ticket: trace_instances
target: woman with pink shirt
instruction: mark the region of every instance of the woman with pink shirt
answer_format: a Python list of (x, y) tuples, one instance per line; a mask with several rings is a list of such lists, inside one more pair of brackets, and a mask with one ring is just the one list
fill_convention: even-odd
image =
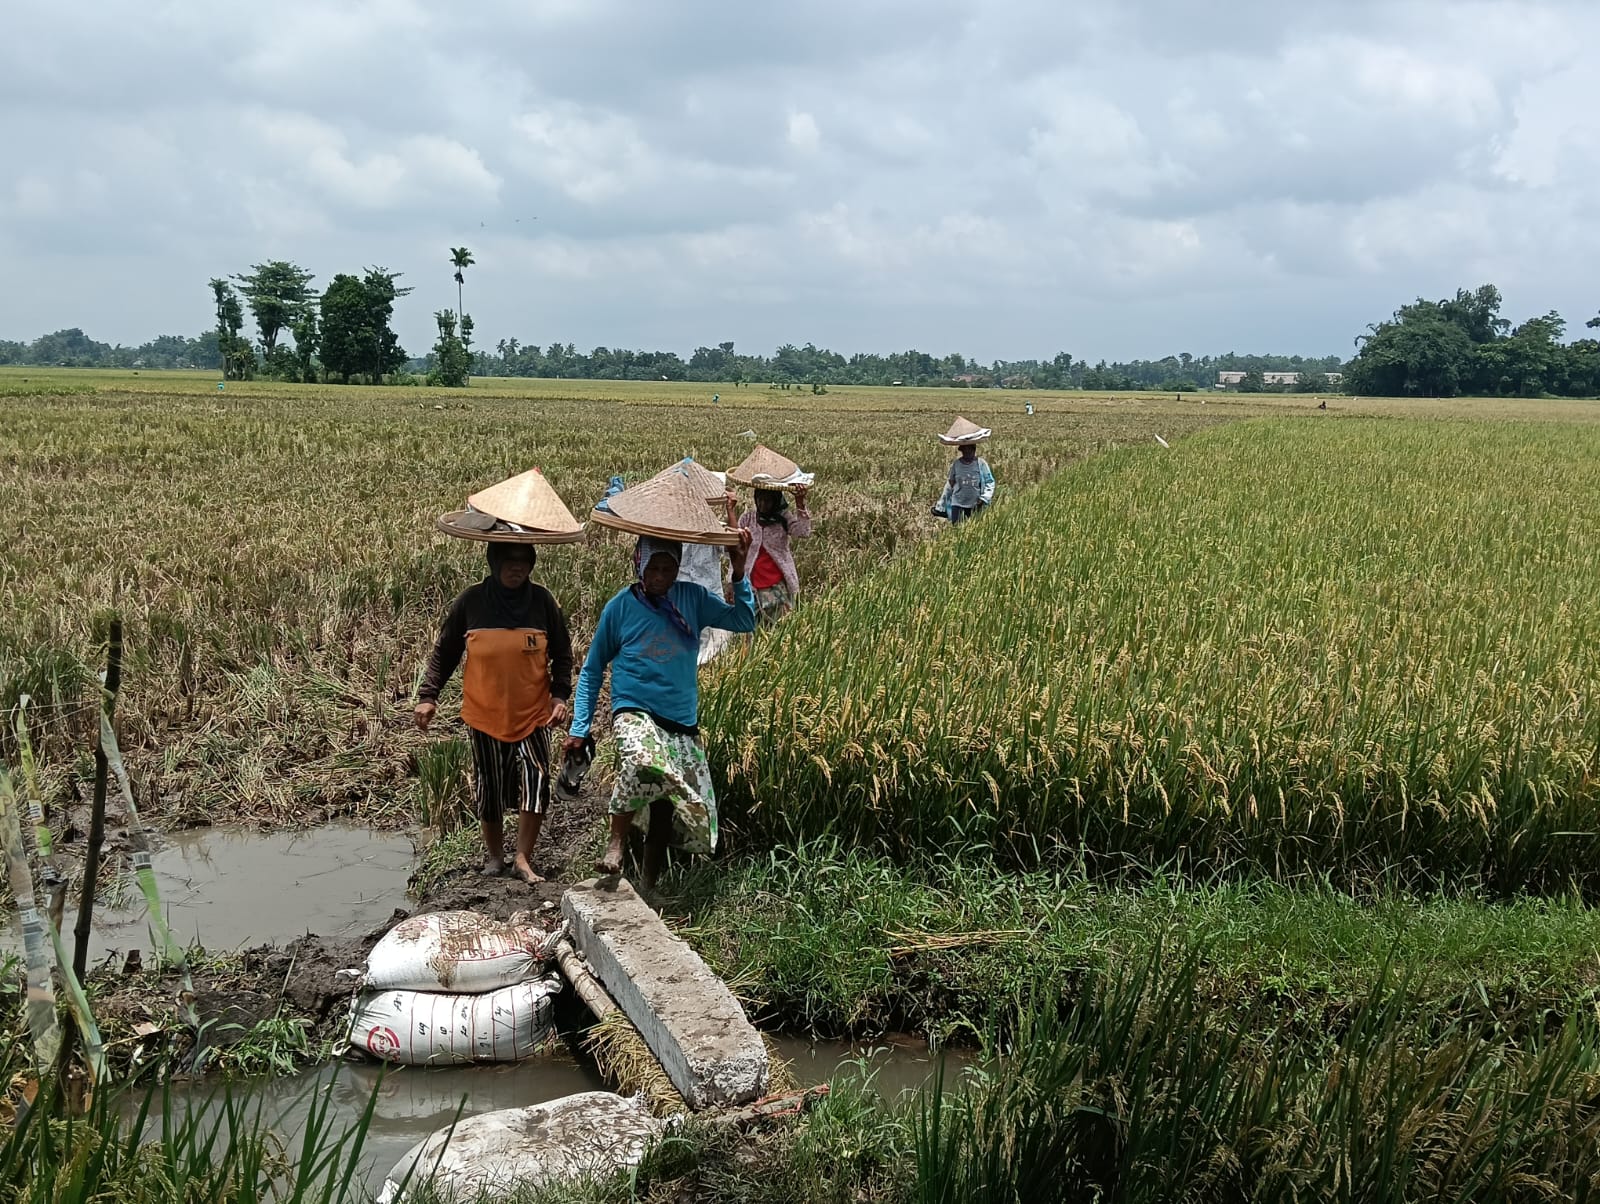
[(739, 516), (739, 527), (752, 533), (748, 558), (750, 582), (755, 592), (758, 621), (763, 626), (772, 625), (792, 610), (799, 591), (798, 579), (790, 543), (791, 539), (809, 537), (812, 532), (812, 521), (807, 508), (805, 486), (793, 486), (796, 507), (792, 516), (788, 512), (788, 498), (783, 490), (755, 488), (755, 509)]

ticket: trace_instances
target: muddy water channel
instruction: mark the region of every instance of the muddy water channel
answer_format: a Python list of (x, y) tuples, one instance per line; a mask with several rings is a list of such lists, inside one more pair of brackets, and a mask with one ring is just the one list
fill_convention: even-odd
[[(408, 836), (329, 826), (305, 832), (265, 834), (210, 828), (165, 836), (153, 862), (166, 914), (176, 939), (218, 952), (269, 945), (284, 946), (309, 932), (334, 942), (364, 937), (386, 927), (396, 910), (414, 906), (405, 891), (416, 853)], [(361, 1062), (333, 1063), (289, 1077), (235, 1081), (180, 1082), (165, 1089), (177, 1116), (191, 1110), (221, 1123), (225, 1098), (280, 1136), (291, 1155), (313, 1108), (326, 1105), (326, 1122), (333, 1137), (354, 1128), (377, 1093), (361, 1164), (374, 1192), (390, 1168), (416, 1143), (462, 1116), (529, 1106), (576, 1093), (607, 1088), (591, 1065), (558, 1051), (515, 1064), (443, 1068), (387, 1067)], [(878, 1093), (890, 1099), (926, 1084), (942, 1058), (948, 1071), (965, 1061), (959, 1054), (932, 1054), (925, 1045), (903, 1039), (859, 1045), (778, 1036), (775, 1045), (801, 1087), (865, 1073)], [(95, 910), (91, 962), (115, 959), (134, 949), (150, 951), (152, 938), (144, 903), (123, 859), (111, 858), (105, 874), (115, 882)], [(126, 1105), (135, 1110), (145, 1093), (132, 1091)]]
[[(579, 1092), (609, 1089), (590, 1065), (556, 1053), (515, 1064), (444, 1068), (400, 1067), (383, 1068), (369, 1063), (337, 1063), (290, 1077), (239, 1082), (176, 1084), (169, 1088), (173, 1111), (181, 1116), (186, 1108), (221, 1118), (224, 1090), (253, 1117), (258, 1106), (262, 1124), (279, 1135), (291, 1151), (302, 1134), (311, 1106), (327, 1101), (329, 1130), (336, 1135), (356, 1126), (375, 1090), (377, 1098), (361, 1162), (369, 1187), (375, 1194), (387, 1173), (417, 1142), (462, 1116), (533, 1105)], [(927, 1084), (942, 1056), (948, 1077), (967, 1060), (959, 1053), (936, 1054), (910, 1043), (875, 1046), (835, 1042), (813, 1043), (803, 1038), (777, 1037), (776, 1044), (801, 1087), (831, 1080), (864, 1067), (875, 1089), (888, 1100)], [(135, 1108), (141, 1096), (129, 1100)]]
[[(164, 835), (152, 862), (172, 935), (181, 945), (196, 943), (215, 953), (265, 944), (283, 945), (311, 931), (326, 938), (357, 937), (385, 924), (396, 908), (407, 907), (406, 886), (414, 857), (414, 843), (405, 835), (334, 826), (305, 831), (266, 834), (224, 829), (201, 829)], [(134, 949), (149, 951), (152, 945), (145, 904), (125, 860), (113, 856), (105, 871), (107, 888), (94, 912), (90, 956), (91, 963)], [(0, 938), (0, 950), (15, 950), (18, 940), (9, 924)], [(70, 932), (76, 917), (69, 907), (63, 927)]]

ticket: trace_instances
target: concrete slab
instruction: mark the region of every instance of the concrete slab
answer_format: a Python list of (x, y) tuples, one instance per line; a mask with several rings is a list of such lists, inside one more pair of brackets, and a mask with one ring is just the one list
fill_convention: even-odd
[(595, 975), (639, 1031), (684, 1099), (695, 1109), (748, 1103), (767, 1093), (770, 1069), (765, 1044), (728, 988), (683, 941), (674, 935), (624, 878), (584, 882), (565, 891), (561, 908), (572, 929), (574, 944)]

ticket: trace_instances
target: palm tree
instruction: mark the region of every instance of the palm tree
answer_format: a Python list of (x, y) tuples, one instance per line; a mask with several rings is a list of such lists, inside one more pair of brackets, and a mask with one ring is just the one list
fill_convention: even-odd
[(475, 262), (469, 250), (465, 247), (451, 248), (451, 261), (455, 269), (454, 278), (458, 286), (458, 318), (462, 313), (462, 288), (464, 284), (463, 270), (467, 267), (472, 266)]

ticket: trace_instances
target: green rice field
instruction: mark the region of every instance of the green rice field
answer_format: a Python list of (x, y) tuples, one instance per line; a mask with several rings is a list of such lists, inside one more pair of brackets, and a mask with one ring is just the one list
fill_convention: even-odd
[(1600, 620), (1599, 427), (1417, 420), (1259, 421), (1208, 430), (1178, 444), (1122, 449), (1077, 466), (980, 522), (811, 604), (785, 632), (719, 678), (708, 710), (734, 808), (770, 839), (833, 833), (901, 853), (928, 846), (993, 850), (1012, 863), (1058, 862), (1082, 850), (1098, 866), (1161, 865), (1202, 872), (1237, 866), (1274, 876), (1476, 884), (1503, 891), (1600, 883)]

